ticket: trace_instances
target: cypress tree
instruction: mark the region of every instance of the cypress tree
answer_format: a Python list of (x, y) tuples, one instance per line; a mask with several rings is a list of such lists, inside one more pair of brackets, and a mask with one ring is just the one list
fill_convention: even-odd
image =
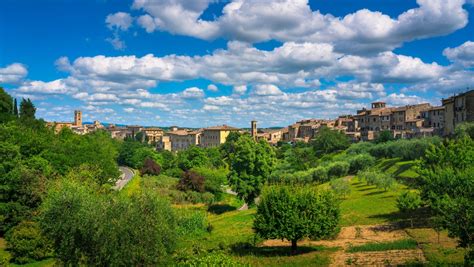
[(18, 111), (17, 100), (15, 97), (14, 102), (13, 113), (17, 118), (19, 114)]

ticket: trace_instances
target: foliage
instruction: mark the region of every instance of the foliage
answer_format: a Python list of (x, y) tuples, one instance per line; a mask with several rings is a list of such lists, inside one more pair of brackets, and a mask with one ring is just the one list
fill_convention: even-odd
[(182, 237), (186, 237), (190, 235), (197, 234), (206, 231), (208, 224), (206, 218), (206, 214), (202, 211), (198, 210), (180, 209), (176, 209), (174, 212), (176, 220), (177, 230), (178, 235)]
[(385, 130), (381, 132), (380, 133), (376, 139), (375, 138), (375, 143), (384, 143), (389, 141), (393, 141), (394, 139), (394, 138), (390, 130)]
[(337, 178), (345, 176), (348, 174), (349, 168), (350, 167), (349, 163), (348, 163), (344, 161), (337, 161), (331, 163), (327, 166), (328, 172), (328, 176), (331, 178)]
[(24, 221), (8, 231), (6, 237), (8, 249), (12, 254), (15, 262), (18, 263), (23, 264), (43, 259), (52, 255), (52, 248), (50, 243), (42, 234), (38, 224), (31, 221)]
[(42, 205), (40, 220), (41, 227), (48, 238), (52, 239), (56, 257), (66, 265), (100, 265), (107, 266), (158, 265), (164, 263), (174, 248), (176, 238), (174, 214), (168, 203), (149, 191), (141, 191), (128, 197), (120, 194), (101, 194), (96, 191), (95, 186), (77, 182), (73, 180), (60, 180), (49, 190), (48, 195)]
[(331, 189), (335, 192), (335, 194), (343, 198), (350, 194), (351, 190), (349, 183), (346, 179), (342, 178), (337, 179), (331, 180), (330, 185)]
[(472, 122), (464, 122), (456, 126), (455, 132), (455, 136), (458, 138), (469, 137), (472, 139), (474, 139), (474, 123)]
[(411, 191), (404, 191), (397, 199), (397, 206), (400, 211), (405, 213), (406, 212), (411, 212), (415, 210), (421, 206), (422, 202), (419, 193)]
[(7, 93), (5, 91), (1, 86), (0, 89), (0, 123), (8, 121), (14, 118), (12, 117), (13, 112), (12, 108), (13, 98)]
[[(474, 141), (468, 137), (465, 136), (459, 139), (447, 141), (447, 142), (438, 146), (433, 146), (427, 153), (420, 163), (420, 174), (423, 182), (421, 186), (422, 198), (426, 200), (431, 206), (438, 218), (439, 226), (447, 229), (450, 234), (458, 238), (460, 246), (473, 248), (474, 242)], [(474, 259), (470, 259), (468, 252), (466, 259), (466, 264)]]
[(295, 146), (295, 147), (287, 149), (284, 155), (284, 159), (286, 163), (287, 168), (285, 169), (290, 169), (295, 171), (299, 171), (306, 170), (312, 167), (316, 161), (316, 155), (311, 147), (301, 147)]
[(375, 165), (375, 158), (368, 154), (364, 153), (365, 154), (359, 154), (349, 158), (348, 163), (349, 161), (349, 173), (352, 174), (356, 174), (358, 171), (365, 170)]
[(192, 171), (204, 177), (205, 182), (204, 183), (205, 191), (211, 192), (211, 193), (215, 195), (217, 199), (221, 199), (220, 198), (222, 194), (222, 187), (226, 182), (227, 180), (228, 170), (223, 168), (217, 169), (212, 169), (204, 167), (196, 167), (198, 168), (193, 168)]
[(228, 159), (230, 169), (229, 178), (229, 182), (232, 186), (233, 190), (237, 192), (238, 196), (245, 200), (249, 204), (253, 203), (255, 198), (259, 195), (264, 182), (270, 175), (275, 162), (275, 153), (273, 149), (266, 141), (262, 140), (256, 143), (249, 135), (241, 135), (238, 138), (230, 147), (232, 152), (228, 154)]
[(313, 176), (313, 181), (319, 183), (324, 183), (330, 180), (329, 179), (328, 171), (327, 167), (321, 166), (316, 167), (318, 168), (313, 169), (312, 178)]
[(341, 132), (336, 130), (332, 130), (326, 127), (322, 127), (319, 131), (315, 138), (312, 142), (313, 150), (318, 154), (326, 154), (334, 152), (343, 150), (349, 147), (350, 143), (349, 138), (345, 134)]
[(145, 175), (159, 175), (161, 171), (161, 169), (160, 165), (150, 158), (146, 158), (142, 168), (141, 168), (140, 172), (142, 176)]
[(418, 248), (418, 245), (416, 241), (412, 239), (401, 239), (403, 240), (398, 240), (394, 241), (379, 243), (369, 243), (358, 246), (353, 246), (348, 249), (347, 252), (351, 253), (362, 252), (375, 251), (398, 250), (403, 250), (414, 249)]
[(21, 119), (26, 120), (31, 120), (35, 119), (36, 108), (30, 99), (25, 99), (23, 98), (20, 104), (20, 110), (19, 114)]
[(213, 252), (211, 253), (207, 253), (203, 255), (199, 255), (191, 257), (178, 264), (178, 266), (187, 266), (191, 267), (198, 266), (221, 266), (228, 267), (233, 266), (231, 267), (242, 266), (248, 266), (243, 264), (239, 263), (230, 257), (225, 254), (221, 252)]
[(256, 213), (253, 227), (259, 237), (266, 239), (286, 239), (292, 241), (292, 251), (295, 252), (297, 248), (297, 242), (305, 237), (309, 237), (313, 239), (319, 239), (333, 236), (338, 232), (339, 212), (339, 203), (335, 196), (329, 191), (316, 192), (314, 188), (302, 187), (278, 186), (270, 186), (263, 191)]
[(365, 180), (368, 185), (374, 185), (378, 188), (383, 189), (386, 191), (394, 186), (396, 182), (392, 175), (388, 173), (383, 172), (373, 169), (363, 171), (359, 171), (358, 175), (361, 179)]
[(177, 186), (178, 190), (186, 191), (190, 190), (192, 191), (201, 192), (201, 193), (205, 191), (205, 180), (203, 176), (199, 174), (194, 171), (189, 170), (189, 171), (184, 172)]
[(206, 151), (202, 148), (196, 146), (192, 146), (185, 150), (179, 151), (177, 155), (177, 166), (183, 170), (184, 171), (190, 170), (191, 169), (195, 167), (198, 167), (209, 166), (210, 163)]

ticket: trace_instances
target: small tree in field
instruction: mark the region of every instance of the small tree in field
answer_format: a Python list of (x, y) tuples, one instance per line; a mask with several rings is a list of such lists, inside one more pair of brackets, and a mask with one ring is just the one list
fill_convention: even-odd
[(283, 186), (272, 186), (265, 188), (261, 196), (260, 202), (257, 208), (257, 213), (255, 217), (253, 227), (257, 235), (265, 239), (286, 239), (292, 242), (291, 250), (294, 254), (297, 249), (297, 242), (302, 239), (308, 237), (312, 239), (318, 239), (333, 236), (339, 231), (338, 225), (340, 213), (339, 208), (339, 202), (333, 193), (329, 191), (318, 192), (314, 189), (310, 188)]
[[(400, 211), (404, 213), (408, 213), (412, 212), (421, 206), (422, 203), (420, 195), (415, 192), (407, 191), (405, 192), (404, 192), (398, 197), (397, 202), (397, 206)], [(411, 215), (410, 216), (410, 222), (412, 229), (413, 227), (413, 219)]]

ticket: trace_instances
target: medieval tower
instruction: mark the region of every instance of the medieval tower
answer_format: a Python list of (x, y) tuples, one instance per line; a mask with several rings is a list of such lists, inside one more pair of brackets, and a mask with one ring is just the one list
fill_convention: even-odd
[(251, 122), (251, 135), (255, 141), (256, 139), (257, 141), (257, 121), (253, 120)]
[(75, 110), (74, 113), (74, 126), (81, 127), (82, 127), (82, 112), (79, 110)]

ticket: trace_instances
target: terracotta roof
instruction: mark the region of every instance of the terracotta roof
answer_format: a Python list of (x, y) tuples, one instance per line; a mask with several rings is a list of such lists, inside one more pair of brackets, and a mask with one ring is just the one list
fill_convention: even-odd
[(186, 130), (175, 130), (177, 131), (171, 131), (166, 133), (169, 135), (178, 135), (182, 136), (187, 135), (190, 133)]
[(204, 128), (204, 130), (212, 130), (227, 131), (240, 130), (240, 129), (233, 127), (225, 125), (220, 125), (222, 126), (215, 126)]
[(145, 128), (142, 130), (147, 131), (147, 130), (154, 131), (163, 131), (161, 128), (157, 127), (147, 127), (149, 128)]
[(429, 110), (443, 110), (446, 108), (443, 106), (439, 106), (435, 107), (433, 107)]

